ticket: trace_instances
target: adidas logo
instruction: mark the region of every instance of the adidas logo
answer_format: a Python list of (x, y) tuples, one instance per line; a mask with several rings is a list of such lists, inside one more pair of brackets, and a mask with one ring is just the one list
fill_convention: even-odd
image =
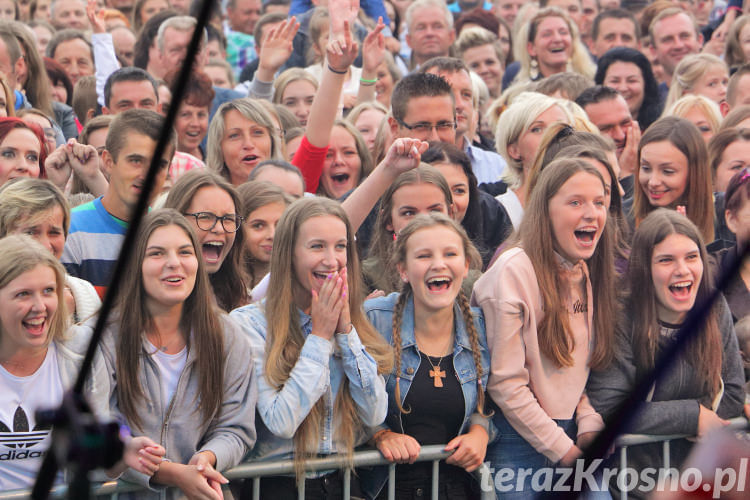
[(34, 458), (30, 455), (37, 457), (42, 455), (45, 451), (36, 451), (28, 452), (24, 450), (33, 447), (42, 441), (50, 433), (50, 427), (38, 425), (29, 431), (29, 424), (27, 416), (22, 407), (18, 406), (15, 412), (13, 422), (13, 431), (4, 423), (0, 420), (0, 444), (12, 450), (19, 450), (18, 452), (12, 451), (0, 454), (0, 460), (9, 460), (25, 458)]

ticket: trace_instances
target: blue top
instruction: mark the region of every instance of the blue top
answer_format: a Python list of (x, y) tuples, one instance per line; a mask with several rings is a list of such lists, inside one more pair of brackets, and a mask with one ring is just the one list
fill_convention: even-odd
[(61, 260), (70, 275), (83, 279), (92, 283), (102, 298), (109, 283), (126, 232), (129, 224), (113, 216), (105, 209), (100, 197), (74, 208), (71, 212), (70, 231), (63, 252)]
[[(455, 13), (460, 13), (464, 12), (459, 4), (459, 0), (454, 2), (447, 5), (450, 12)], [(494, 3), (487, 1), (485, 1), (482, 6), (483, 9), (488, 11), (492, 9)]]
[[(230, 315), (250, 338), (255, 356), (253, 361), (258, 392), (257, 412), (260, 418), (256, 423), (258, 437), (254, 448), (248, 457), (252, 459), (292, 459), (294, 449), (293, 437), (297, 429), (320, 398), (324, 398), (326, 408), (322, 423), (322, 433), (319, 439), (317, 453), (323, 455), (348, 452), (343, 447), (343, 443), (337, 442), (335, 430), (339, 424), (338, 416), (334, 414), (334, 402), (342, 383), (348, 378), (348, 386), (362, 424), (368, 427), (377, 426), (384, 421), (387, 408), (387, 398), (384, 379), (378, 372), (377, 363), (364, 348), (354, 327), (349, 334), (336, 334), (331, 341), (311, 334), (312, 324), (311, 317), (300, 310), (299, 321), (305, 341), (298, 359), (287, 380), (281, 388), (270, 384), (265, 374), (266, 339), (268, 329), (263, 302), (237, 308)], [(365, 436), (361, 435), (359, 444), (363, 443)]]

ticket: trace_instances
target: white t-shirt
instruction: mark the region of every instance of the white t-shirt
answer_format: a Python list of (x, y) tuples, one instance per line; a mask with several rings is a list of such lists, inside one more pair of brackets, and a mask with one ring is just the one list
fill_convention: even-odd
[[(50, 445), (50, 429), (41, 429), (36, 427), (35, 413), (37, 409), (50, 409), (60, 406), (64, 392), (58, 366), (55, 345), (51, 343), (42, 364), (34, 374), (26, 377), (16, 377), (0, 366), (0, 491), (27, 488), (33, 484), (42, 460)], [(58, 481), (62, 481), (62, 475), (58, 475)]]
[(514, 230), (518, 230), (523, 216), (524, 210), (516, 194), (512, 189), (508, 189), (506, 192), (495, 197), (498, 202), (503, 205), (512, 223)]
[(176, 390), (179, 378), (186, 364), (187, 358), (187, 347), (183, 348), (179, 353), (173, 354), (168, 354), (158, 349), (149, 342), (154, 351), (153, 358), (159, 370), (160, 374), (162, 391), (166, 396), (164, 405), (168, 406)]

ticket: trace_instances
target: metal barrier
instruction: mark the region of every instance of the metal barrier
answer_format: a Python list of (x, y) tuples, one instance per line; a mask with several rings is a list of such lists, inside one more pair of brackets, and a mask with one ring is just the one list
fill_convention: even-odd
[[(625, 434), (616, 439), (616, 447), (620, 448), (620, 470), (627, 469), (627, 453), (628, 447), (638, 445), (661, 442), (663, 443), (663, 454), (664, 460), (663, 467), (665, 470), (670, 468), (670, 441), (683, 438), (692, 437), (688, 435), (657, 435), (635, 434)], [(727, 428), (737, 430), (747, 430), (750, 424), (746, 418), (742, 417), (731, 419)], [(627, 490), (621, 492), (621, 499), (627, 500), (628, 496)]]
[[(223, 473), (228, 480), (253, 479), (253, 500), (260, 500), (260, 479), (264, 476), (294, 474), (294, 464), (290, 459), (281, 461), (255, 462), (243, 463)], [(662, 435), (626, 434), (617, 438), (616, 445), (620, 450), (620, 470), (627, 468), (627, 447), (644, 444), (663, 442), (664, 460), (664, 469), (670, 468), (669, 444), (671, 440), (692, 437), (688, 435)], [(383, 465), (389, 467), (388, 488), (388, 499), (393, 500), (395, 496), (395, 464), (388, 463), (376, 449), (354, 452), (353, 463), (354, 467)], [(417, 462), (432, 461), (432, 500), (438, 500), (439, 462), (450, 456), (450, 452), (443, 451), (445, 445), (429, 445), (421, 448)], [(109, 497), (114, 500), (119, 493), (142, 491), (138, 485), (120, 481), (111, 481), (94, 486), (92, 493), (94, 497)], [(306, 471), (312, 472), (346, 468), (347, 463), (344, 457), (337, 456), (307, 460), (305, 464)], [(0, 500), (23, 499), (28, 498), (29, 490), (0, 491)], [(747, 430), (749, 426), (748, 420), (742, 417), (731, 419), (728, 429)], [(350, 478), (351, 470), (345, 469), (344, 476), (344, 500), (350, 499)], [(51, 498), (64, 498), (68, 488), (61, 484), (52, 490)], [(305, 500), (304, 479), (298, 483), (298, 499)], [(624, 500), (628, 499), (627, 490), (621, 494)]]
[[(260, 480), (262, 476), (294, 474), (294, 464), (291, 460), (255, 462), (243, 463), (223, 473), (228, 480), (253, 479), (253, 500), (260, 500)], [(377, 449), (354, 452), (353, 463), (355, 467), (382, 465), (389, 466), (388, 491), (388, 499), (393, 500), (395, 496), (395, 469), (396, 465), (386, 461)], [(450, 456), (450, 452), (443, 452), (445, 445), (428, 445), (421, 448), (417, 462), (433, 461), (432, 500), (438, 500), (439, 462)], [(97, 498), (109, 496), (112, 500), (116, 500), (118, 493), (135, 492), (143, 490), (137, 485), (120, 481), (111, 481), (92, 487), (92, 496)], [(337, 456), (307, 460), (304, 466), (307, 472), (322, 471), (345, 468), (347, 464), (345, 458)], [(15, 490), (0, 493), (0, 500), (25, 499), (29, 497), (30, 490)], [(344, 500), (350, 500), (350, 469), (344, 469)], [(53, 488), (50, 498), (64, 498), (67, 491), (65, 484)], [(298, 499), (304, 500), (304, 479), (298, 483)]]

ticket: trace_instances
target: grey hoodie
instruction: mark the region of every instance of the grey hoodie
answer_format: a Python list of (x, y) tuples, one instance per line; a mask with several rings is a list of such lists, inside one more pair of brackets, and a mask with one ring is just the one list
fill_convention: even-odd
[[(216, 469), (220, 471), (236, 466), (253, 446), (256, 440), (255, 415), (257, 388), (252, 376), (253, 352), (249, 341), (228, 316), (222, 314), (221, 318), (224, 325), (224, 386), (220, 389), (224, 395), (220, 410), (207, 425), (203, 424), (197, 402), (199, 382), (194, 350), (189, 350), (186, 364), (179, 378), (174, 397), (168, 402), (162, 391), (158, 367), (150, 355), (150, 349), (144, 340), (139, 376), (145, 397), (140, 400), (141, 429), (131, 426), (132, 435), (145, 435), (158, 442), (166, 449), (166, 459), (179, 463), (187, 463), (196, 452), (211, 450), (217, 458)], [(119, 416), (116, 381), (116, 325), (110, 324), (105, 331), (98, 353), (103, 358), (107, 376), (105, 381), (111, 412)], [(180, 495), (176, 489), (167, 490), (150, 482), (150, 477), (129, 469), (123, 476), (125, 480), (137, 483), (155, 492), (150, 496), (141, 491), (135, 495), (139, 498), (155, 497), (168, 498)], [(96, 318), (92, 319), (74, 330), (85, 331), (92, 329)]]

